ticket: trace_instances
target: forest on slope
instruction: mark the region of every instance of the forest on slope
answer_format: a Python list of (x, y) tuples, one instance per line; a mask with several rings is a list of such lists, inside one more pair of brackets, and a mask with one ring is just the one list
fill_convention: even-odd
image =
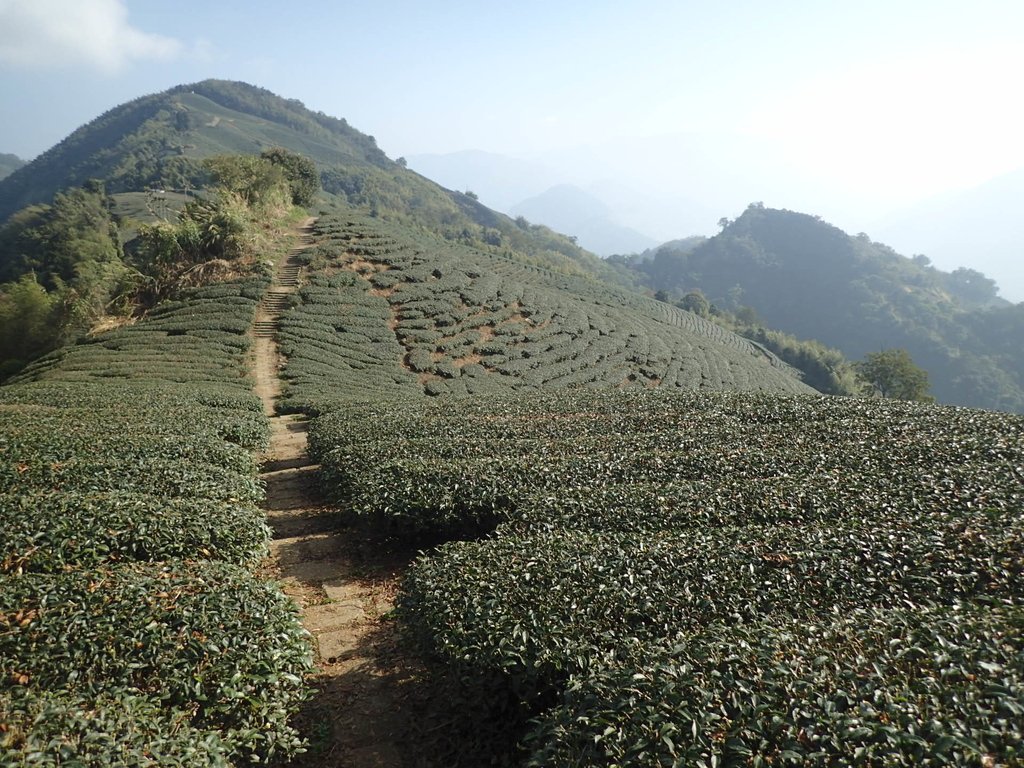
[(979, 272), (964, 268), (948, 273), (933, 268), (926, 256), (905, 257), (862, 234), (851, 236), (815, 216), (753, 204), (734, 221), (723, 220), (723, 230), (713, 238), (673, 242), (645, 255), (621, 259), (647, 287), (675, 301), (697, 290), (715, 305), (756, 319), (759, 324), (805, 338), (813, 338), (855, 360), (880, 349), (903, 348), (928, 372), (935, 397), (945, 403), (1012, 411), (1024, 411), (1024, 357), (1019, 340), (1024, 337), (1024, 304), (1014, 305), (999, 298), (996, 283)]

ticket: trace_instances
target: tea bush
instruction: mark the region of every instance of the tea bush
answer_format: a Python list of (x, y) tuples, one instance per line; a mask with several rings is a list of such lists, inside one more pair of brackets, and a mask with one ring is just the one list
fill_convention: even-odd
[(673, 649), (656, 649), (639, 665), (611, 666), (571, 682), (561, 703), (544, 716), (529, 740), (529, 766), (714, 765), (862, 765), (869, 766), (976, 765), (1018, 765), (1024, 758), (1024, 644), (1024, 615), (1020, 605), (963, 603), (939, 607), (859, 609), (815, 623), (802, 621), (732, 627)]
[(74, 566), (93, 567), (109, 561), (157, 561), (180, 558), (201, 557), (254, 567), (265, 554), (270, 534), (261, 511), (241, 503), (216, 502), (208, 499), (169, 498), (130, 492), (108, 492), (104, 493), (41, 491), (33, 493), (0, 494), (0, 528), (6, 532), (0, 543), (0, 572), (58, 572)]
[(311, 664), (308, 637), (296, 620), (294, 604), (272, 585), (259, 581), (242, 568), (211, 562), (168, 561), (160, 564), (129, 564), (59, 573), (0, 577), (0, 667), (6, 680), (32, 691), (88, 696), (143, 696), (169, 710), (190, 712), (193, 728), (216, 731), (239, 755), (266, 755), (294, 750), (299, 741), (287, 718), (306, 694), (303, 679)]
[(303, 679), (312, 666), (309, 642), (290, 601), (275, 587), (250, 573), (265, 554), (268, 532), (258, 503), (263, 496), (253, 452), (268, 445), (269, 425), (247, 377), (250, 329), (266, 280), (250, 280), (187, 291), (138, 322), (54, 352), (22, 370), (15, 382), (0, 389), (0, 606), (0, 765), (228, 765), (288, 758), (303, 746), (289, 720), (307, 695)]
[(319, 413), (330, 400), (423, 395), (465, 395), (492, 391), (576, 386), (697, 388), (751, 391), (807, 392), (792, 369), (754, 345), (697, 316), (600, 281), (548, 270), (515, 255), (463, 246), (381, 220), (348, 215), (344, 219), (325, 217), (318, 222), (319, 243), (314, 249), (324, 268), (301, 289), (299, 303), (284, 315), (281, 326), (282, 349), (287, 359), (288, 407)]
[(782, 764), (953, 765), (1014, 764), (1019, 758), (1022, 658), (1013, 633), (1019, 634), (1024, 542), (1024, 425), (1020, 416), (888, 401), (746, 393), (572, 390), (494, 395), (454, 400), (411, 399), (346, 404), (315, 419), (309, 436), (330, 494), (372, 525), (422, 543), (461, 537), (420, 557), (407, 573), (396, 612), (408, 640), (462, 687), (452, 696), (481, 729), (502, 721), (501, 744), (518, 733), (530, 765), (777, 765)]

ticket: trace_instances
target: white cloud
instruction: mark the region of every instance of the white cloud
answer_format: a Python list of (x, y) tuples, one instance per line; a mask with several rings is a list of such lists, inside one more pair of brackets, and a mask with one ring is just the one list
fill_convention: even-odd
[(112, 74), (135, 60), (173, 58), (181, 52), (181, 44), (175, 39), (142, 31), (132, 26), (123, 0), (0, 0), (0, 65), (35, 70), (87, 66)]

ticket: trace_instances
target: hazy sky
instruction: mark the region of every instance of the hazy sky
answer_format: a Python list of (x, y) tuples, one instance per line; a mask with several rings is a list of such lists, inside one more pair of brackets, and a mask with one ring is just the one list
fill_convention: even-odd
[(533, 159), (563, 157), (576, 182), (616, 184), (668, 200), (674, 188), (701, 198), (713, 215), (737, 215), (750, 200), (817, 213), (854, 233), (895, 207), (949, 190), (968, 187), (1024, 165), (1024, 2), (1009, 0), (864, 0), (841, 3), (828, 0), (689, 0), (464, 2), (453, 0), (273, 3), (256, 0), (0, 0), (0, 149), (29, 159), (107, 109), (136, 96), (210, 77), (245, 80), (335, 116), (372, 135), (391, 157), (479, 149)]

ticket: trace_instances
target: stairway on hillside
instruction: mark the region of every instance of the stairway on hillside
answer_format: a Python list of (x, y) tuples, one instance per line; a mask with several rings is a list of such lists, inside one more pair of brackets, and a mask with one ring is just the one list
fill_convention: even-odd
[(297, 291), (302, 267), (298, 254), (312, 244), (312, 230), (305, 230), (298, 243), (277, 266), (271, 287), (265, 294), (261, 302), (254, 326), (254, 335), (258, 338), (274, 338), (280, 316), (291, 304), (291, 295)]
[(313, 243), (311, 226), (307, 225), (297, 244), (277, 266), (272, 283), (258, 307), (254, 327), (253, 379), (271, 423), (271, 442), (262, 460), (261, 475), (266, 491), (264, 507), (273, 536), (267, 568), (300, 609), (302, 621), (314, 641), (319, 670), (313, 696), (302, 717), (323, 743), (292, 763), (297, 768), (397, 768), (403, 763), (397, 744), (407, 730), (390, 675), (378, 668), (376, 646), (381, 629), (381, 618), (391, 607), (389, 600), (397, 582), (397, 563), (370, 558), (348, 532), (339, 530), (337, 514), (318, 494), (318, 467), (308, 453), (306, 418), (295, 414), (277, 415), (274, 402), (281, 392), (280, 361), (276, 340), (280, 317), (290, 306), (299, 286), (302, 267), (298, 254)]

